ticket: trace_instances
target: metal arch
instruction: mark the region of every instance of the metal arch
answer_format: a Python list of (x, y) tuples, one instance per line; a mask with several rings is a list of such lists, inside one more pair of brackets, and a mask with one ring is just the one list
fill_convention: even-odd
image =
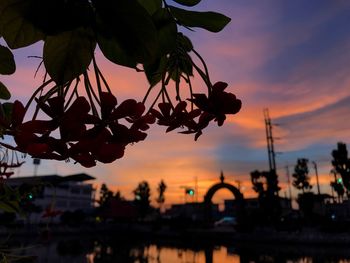
[(236, 200), (241, 201), (245, 200), (244, 199), (243, 195), (236, 187), (232, 185), (227, 183), (222, 182), (214, 185), (208, 190), (204, 197), (204, 203), (209, 204), (211, 203), (212, 198), (217, 191), (224, 188), (227, 189), (232, 192), (232, 193), (236, 199)]
[(238, 207), (238, 219), (240, 222), (242, 217), (243, 219), (245, 212), (245, 203), (243, 195), (236, 187), (230, 184), (226, 183), (222, 180), (221, 182), (216, 184), (209, 188), (209, 189), (205, 195), (204, 198), (205, 213), (205, 217), (207, 221), (211, 221), (212, 220), (212, 216), (211, 207), (212, 201), (211, 203), (212, 198), (217, 191), (221, 189), (228, 189), (234, 196), (237, 201)]

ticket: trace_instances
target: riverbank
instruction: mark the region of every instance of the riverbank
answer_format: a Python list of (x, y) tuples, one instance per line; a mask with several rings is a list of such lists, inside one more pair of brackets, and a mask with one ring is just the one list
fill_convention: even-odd
[(241, 243), (278, 244), (294, 244), (335, 245), (350, 245), (350, 232), (338, 233), (333, 233), (321, 232), (316, 229), (310, 228), (306, 228), (300, 231), (291, 232), (283, 231), (277, 231), (272, 228), (263, 228), (248, 232), (237, 232), (233, 227), (207, 228), (178, 228), (174, 229), (169, 227), (149, 224), (125, 223), (114, 224), (98, 224), (84, 225), (72, 227), (59, 225), (43, 226), (37, 226), (33, 225), (22, 227), (4, 228), (3, 226), (0, 230), (0, 236), (3, 237), (13, 236), (20, 237), (50, 236), (52, 238), (66, 236), (88, 236), (92, 237), (97, 236), (119, 236), (131, 239), (136, 238), (147, 238), (177, 240), (192, 240), (193, 242), (226, 243), (237, 242)]

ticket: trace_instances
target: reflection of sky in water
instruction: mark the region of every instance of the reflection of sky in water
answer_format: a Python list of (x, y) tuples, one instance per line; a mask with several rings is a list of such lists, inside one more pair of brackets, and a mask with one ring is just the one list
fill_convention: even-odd
[(188, 240), (186, 246), (175, 240), (169, 242), (177, 245), (159, 245), (147, 243), (138, 243), (127, 241), (112, 241), (101, 243), (86, 237), (79, 239), (67, 239), (56, 242), (50, 242), (46, 244), (32, 246), (27, 243), (20, 246), (24, 249), (16, 249), (18, 255), (27, 255), (36, 256), (36, 260), (27, 262), (48, 263), (105, 263), (109, 262), (118, 263), (350, 263), (350, 254), (345, 247), (319, 247), (297, 246), (299, 247), (276, 245), (277, 244), (262, 247), (264, 244), (257, 245), (249, 244), (234, 246), (229, 246), (199, 245), (194, 241)]
[[(145, 249), (145, 253), (148, 257), (148, 263), (206, 263), (206, 258), (205, 251), (202, 250), (196, 251), (189, 249), (169, 248), (171, 247), (160, 248), (155, 245), (151, 245)], [(227, 253), (227, 249), (224, 247), (216, 247), (213, 252), (213, 256), (214, 262), (220, 262), (224, 263), (228, 262), (233, 263), (239, 263), (239, 256), (237, 255)]]
[[(159, 263), (208, 263), (208, 251), (200, 250), (193, 251), (195, 250), (181, 248), (161, 247), (154, 245), (148, 245), (150, 246), (134, 248), (130, 249), (129, 258), (131, 261), (129, 262), (135, 262)], [(227, 263), (225, 262), (236, 263), (240, 262), (238, 254), (231, 254), (226, 247), (215, 247), (211, 254), (209, 251), (209, 257), (213, 257), (214, 262)], [(99, 246), (95, 246), (94, 251), (86, 255), (87, 263), (97, 263), (101, 258), (101, 253), (103, 249)], [(112, 247), (107, 247), (105, 250), (107, 257), (110, 256), (114, 253)]]

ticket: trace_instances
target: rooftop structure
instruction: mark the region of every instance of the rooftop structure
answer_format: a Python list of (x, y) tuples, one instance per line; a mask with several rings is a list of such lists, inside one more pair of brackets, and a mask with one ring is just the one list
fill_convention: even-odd
[(30, 214), (30, 221), (33, 223), (41, 222), (43, 213), (48, 209), (53, 209), (61, 212), (81, 210), (81, 211), (86, 212), (91, 211), (94, 206), (95, 196), (95, 191), (92, 184), (86, 183), (86, 181), (94, 180), (95, 178), (84, 173), (80, 173), (66, 176), (52, 175), (18, 177), (10, 178), (6, 181), (7, 185), (13, 188), (27, 187), (31, 191), (30, 195), (32, 199), (30, 202), (38, 208), (36, 212)]

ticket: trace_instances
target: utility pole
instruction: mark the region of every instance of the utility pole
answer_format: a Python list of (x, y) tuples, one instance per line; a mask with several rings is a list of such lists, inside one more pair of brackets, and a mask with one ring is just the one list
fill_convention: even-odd
[(314, 161), (312, 161), (312, 162), (314, 166), (316, 177), (316, 181), (317, 185), (318, 195), (320, 195), (320, 190), (319, 179), (318, 174), (317, 163)]
[(269, 111), (266, 107), (263, 111), (264, 115), (265, 123), (266, 136), (268, 153), (269, 165), (270, 171), (276, 171), (275, 153), (274, 150), (274, 142), (272, 132), (272, 127), (271, 120), (269, 116)]
[(289, 195), (290, 203), (290, 207), (292, 207), (292, 197), (291, 186), (290, 177), (289, 170), (289, 166), (287, 165), (285, 166), (286, 170), (287, 179), (288, 187)]
[[(272, 127), (271, 120), (269, 116), (269, 112), (267, 108), (266, 107), (263, 111), (264, 115), (265, 123), (266, 136), (267, 144), (268, 155), (269, 163), (270, 172), (269, 170), (270, 175), (270, 179), (277, 180), (276, 165), (275, 156), (276, 155), (274, 149), (274, 141), (272, 133)], [(273, 194), (278, 196), (279, 194), (278, 190), (276, 189), (275, 189)], [(277, 185), (277, 181), (276, 182), (276, 187)]]

